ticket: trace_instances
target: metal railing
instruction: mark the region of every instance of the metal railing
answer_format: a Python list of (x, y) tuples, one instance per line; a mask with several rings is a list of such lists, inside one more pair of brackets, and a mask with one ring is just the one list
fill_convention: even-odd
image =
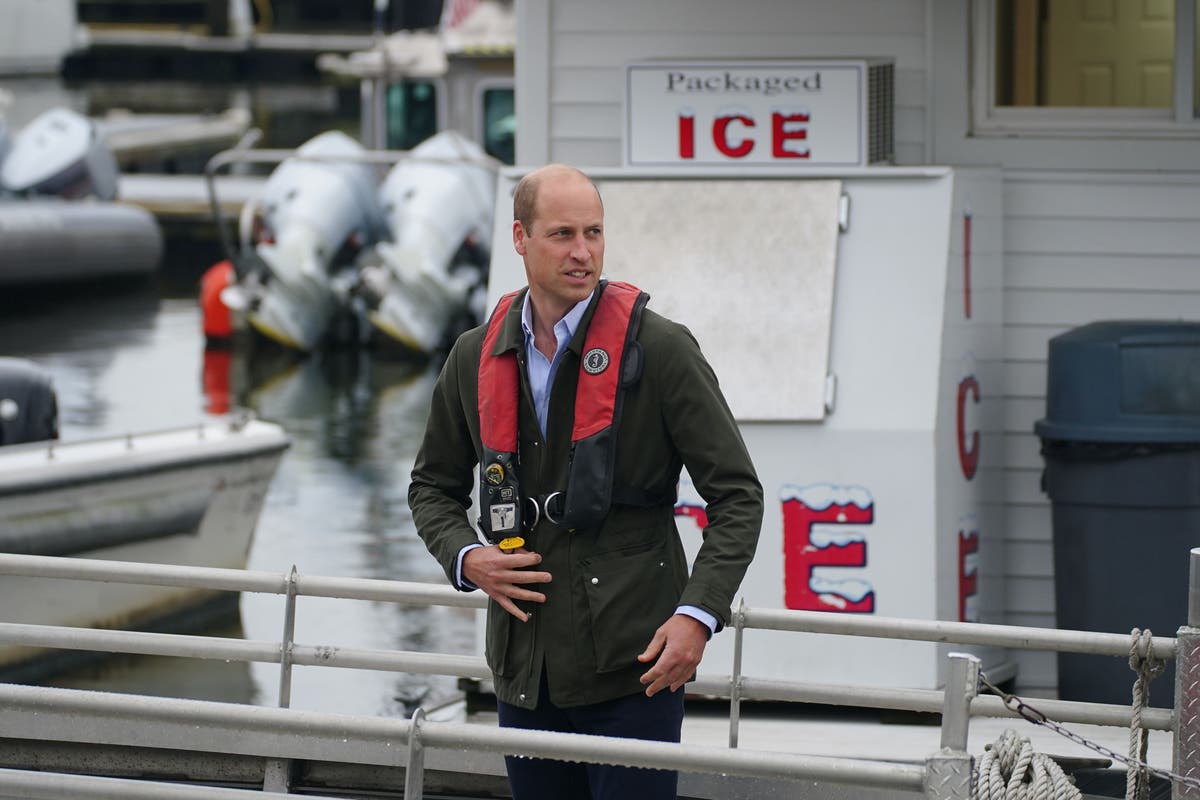
[[(405, 798), (420, 798), (426, 747), (768, 778), (802, 779), (919, 792), (937, 800), (970, 796), (973, 761), (966, 749), (970, 716), (1013, 716), (1000, 697), (978, 694), (979, 660), (970, 655), (952, 654), (945, 691), (834, 685), (759, 679), (741, 674), (742, 642), (748, 629), (805, 632), (1128, 656), (1128, 635), (996, 625), (871, 617), (740, 607), (734, 612), (735, 646), (731, 676), (701, 676), (688, 687), (694, 693), (730, 699), (730, 747), (718, 748), (511, 729), (427, 720), (420, 709), (409, 721), (290, 710), (291, 671), (298, 664), (486, 679), (491, 677), (483, 657), (300, 644), (293, 640), (297, 596), (308, 596), (483, 609), (487, 597), (433, 584), (268, 572), (0, 554), (0, 574), (277, 594), (285, 597), (282, 639), (266, 641), (8, 623), (0, 623), (0, 644), (280, 664), (278, 708), (0, 684), (1, 738), (34, 733), (34, 738), (162, 747), (265, 757), (264, 793), (287, 794), (290, 760), (311, 759), (376, 764), (400, 764), (400, 751), (406, 750)], [(743, 700), (779, 700), (942, 713), (941, 750), (919, 764), (737, 750), (740, 705)], [(1174, 769), (1186, 776), (1200, 777), (1200, 653), (1200, 548), (1192, 551), (1188, 623), (1176, 638), (1155, 637), (1148, 648), (1153, 657), (1177, 659), (1176, 709), (1144, 709), (1141, 727), (1175, 732)], [(1129, 727), (1133, 714), (1131, 707), (1039, 699), (1038, 707), (1058, 721)], [(190, 794), (134, 794), (109, 779), (70, 776), (77, 797), (227, 797), (192, 785)], [(0, 792), (65, 778), (0, 769)], [(1176, 798), (1200, 798), (1193, 787), (1176, 785)], [(63, 797), (48, 789), (31, 797)]]

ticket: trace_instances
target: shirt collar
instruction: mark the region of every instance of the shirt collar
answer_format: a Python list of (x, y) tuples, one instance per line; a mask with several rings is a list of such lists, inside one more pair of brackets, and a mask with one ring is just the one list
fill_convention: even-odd
[[(572, 307), (567, 313), (554, 327), (557, 340), (560, 344), (570, 342), (573, 338), (592, 298), (590, 295)], [(534, 335), (532, 325), (532, 308), (530, 296), (530, 292), (526, 292), (524, 297), (521, 315), (521, 323), (526, 342), (532, 341)], [(560, 326), (565, 327), (565, 336), (560, 336)]]

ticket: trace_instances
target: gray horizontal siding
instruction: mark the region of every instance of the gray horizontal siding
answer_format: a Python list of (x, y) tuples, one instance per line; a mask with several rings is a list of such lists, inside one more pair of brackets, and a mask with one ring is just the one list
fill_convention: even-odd
[[(649, 59), (689, 58), (728, 59), (833, 58), (856, 54), (895, 58), (897, 66), (922, 67), (924, 55), (924, 39), (918, 35), (866, 35), (858, 33), (827, 33), (814, 36), (811, 31), (801, 33), (782, 30), (771, 33), (743, 33), (733, 28), (726, 32), (665, 33), (631, 30), (610, 36), (582, 33), (558, 32), (553, 55), (553, 68), (595, 66), (599, 64), (618, 64)], [(732, 14), (740, 11), (740, 7), (731, 7)]]
[(916, 0), (852, 0), (836, 3), (796, 2), (792, 0), (764, 0), (730, 3), (726, 0), (699, 0), (642, 2), (623, 8), (616, 2), (598, 3), (593, 0), (560, 0), (555, 7), (555, 28), (561, 31), (624, 33), (630, 29), (672, 35), (711, 33), (714, 19), (736, 23), (736, 32), (770, 34), (785, 30), (801, 33), (828, 32), (845, 32), (848, 20), (853, 20), (853, 28), (859, 33), (924, 35), (924, 5)]
[(1082, 291), (1100, 285), (1109, 290), (1161, 292), (1200, 291), (1200, 271), (1197, 267), (1197, 255), (1168, 254), (1164, 255), (1101, 253), (1077, 254), (1014, 254), (1009, 255), (1005, 270), (1009, 289)]

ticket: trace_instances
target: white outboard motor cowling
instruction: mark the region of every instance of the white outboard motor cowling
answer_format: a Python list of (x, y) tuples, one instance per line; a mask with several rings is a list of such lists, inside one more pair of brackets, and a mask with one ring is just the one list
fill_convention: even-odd
[[(258, 197), (251, 201), (255, 206), (254, 214), (242, 214), (242, 224), (252, 224), (257, 213), (267, 239), (256, 244), (255, 251), (270, 275), (253, 293), (246, 319), (257, 330), (283, 345), (308, 352), (317, 346), (341, 304), (341, 294), (335, 287), (335, 273), (342, 267), (351, 268), (357, 252), (375, 243), (386, 226), (376, 198), (377, 180), (375, 169), (362, 159), (363, 147), (341, 131), (327, 131), (309, 140), (273, 172)], [(249, 232), (242, 230), (243, 241)]]
[(78, 113), (66, 108), (55, 108), (41, 114), (19, 131), (7, 156), (0, 167), (0, 187), (10, 192), (21, 194), (51, 196), (74, 199), (92, 195), (104, 200), (111, 200), (116, 198), (118, 169), (115, 158), (92, 121)]
[[(455, 319), (467, 311), (473, 292), (485, 283), (495, 200), (497, 166), (478, 144), (449, 129), (426, 139), (390, 171), (380, 189), (380, 201), (388, 220), (393, 240), (377, 245), (376, 250), (383, 264), (382, 269), (363, 269), (363, 280), (370, 288), (368, 318), (372, 325), (390, 338), (419, 353), (429, 354), (441, 345)], [(465, 244), (469, 245), (474, 257), (460, 263)]]

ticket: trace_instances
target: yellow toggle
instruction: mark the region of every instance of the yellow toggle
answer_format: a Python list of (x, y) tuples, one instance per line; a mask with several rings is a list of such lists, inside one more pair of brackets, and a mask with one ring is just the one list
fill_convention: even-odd
[(498, 546), (501, 550), (508, 551), (514, 550), (525, 545), (525, 541), (522, 537), (516, 536), (511, 537), (507, 537), (500, 541)]

